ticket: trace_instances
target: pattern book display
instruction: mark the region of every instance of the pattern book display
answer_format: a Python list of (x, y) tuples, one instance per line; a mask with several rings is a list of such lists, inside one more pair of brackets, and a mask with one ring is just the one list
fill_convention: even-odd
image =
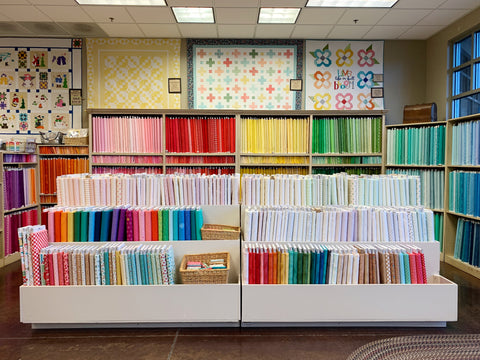
[(92, 152), (97, 153), (105, 152), (112, 153), (162, 153), (162, 117), (154, 116), (108, 116), (92, 116)]
[(9, 168), (5, 167), (3, 173), (4, 195), (4, 210), (17, 209), (26, 206), (36, 204), (37, 200), (36, 171), (34, 168)]
[(310, 206), (333, 205), (358, 205), (381, 206), (416, 206), (420, 204), (420, 180), (418, 176), (398, 175), (363, 176), (349, 175), (342, 173), (333, 175), (276, 175), (272, 176), (243, 174), (242, 179), (242, 201), (245, 206), (260, 205), (273, 205)]
[(457, 225), (454, 254), (454, 258), (458, 259), (471, 265), (478, 267), (480, 266), (480, 222), (467, 219), (459, 218)]
[(122, 174), (95, 175), (83, 174), (75, 174), (62, 176), (57, 178), (57, 194), (59, 206), (120, 206), (124, 205), (153, 207), (158, 206), (215, 205), (235, 205), (239, 204), (240, 175), (185, 175), (181, 174), (173, 175), (163, 175), (141, 174), (130, 175)]
[(200, 230), (203, 225), (203, 213), (201, 208), (194, 207), (144, 208), (123, 206), (125, 207), (103, 208), (90, 207), (84, 208), (69, 208), (53, 207), (46, 210), (49, 235), (49, 242), (81, 242), (104, 241), (156, 241), (201, 240), (201, 234)]
[(275, 117), (267, 118), (241, 117), (242, 137), (242, 153), (258, 153), (262, 154), (285, 153), (307, 153), (309, 149), (308, 141), (309, 137), (309, 122), (308, 118), (291, 118)]
[(427, 278), (424, 255), (421, 249), (413, 245), (345, 244), (340, 245), (324, 244), (305, 245), (259, 244), (244, 244), (242, 258), (243, 256), (244, 270), (243, 281), (247, 284), (427, 284)]
[(480, 165), (480, 120), (452, 124), (452, 165)]
[(195, 153), (235, 153), (235, 117), (178, 117), (167, 116), (165, 120), (166, 148), (166, 152)]
[(458, 213), (478, 217), (480, 217), (480, 201), (478, 201), (480, 192), (480, 172), (452, 171), (449, 175), (449, 180), (450, 184), (449, 189), (449, 210)]
[(438, 125), (436, 126), (415, 127), (407, 128), (392, 128), (387, 130), (387, 164), (392, 165), (445, 165), (445, 125)]
[(368, 207), (364, 206), (350, 207), (341, 206), (309, 207), (247, 207), (245, 211), (243, 229), (243, 234), (246, 241), (312, 242), (419, 242), (434, 241), (434, 215), (431, 210), (420, 207)]
[(383, 150), (381, 148), (382, 140), (382, 117), (336, 118), (321, 118), (313, 117), (312, 140), (312, 154), (318, 154), (341, 153), (379, 153)]

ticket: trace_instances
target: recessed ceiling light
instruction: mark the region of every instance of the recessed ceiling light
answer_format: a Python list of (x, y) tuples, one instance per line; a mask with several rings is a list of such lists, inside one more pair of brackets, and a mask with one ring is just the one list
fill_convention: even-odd
[(77, 3), (81, 5), (113, 5), (134, 6), (166, 6), (165, 0), (76, 0)]
[(172, 7), (175, 17), (178, 23), (214, 23), (213, 8), (209, 7)]
[(261, 8), (259, 16), (258, 23), (277, 23), (275, 24), (283, 23), (294, 24), (297, 18), (301, 8)]
[(391, 7), (399, 0), (308, 0), (306, 6), (309, 7), (357, 7), (361, 8), (365, 7), (382, 8), (386, 8)]

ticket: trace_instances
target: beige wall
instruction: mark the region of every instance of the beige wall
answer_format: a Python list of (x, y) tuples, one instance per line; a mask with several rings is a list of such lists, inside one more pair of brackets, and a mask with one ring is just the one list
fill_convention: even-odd
[(403, 122), (403, 109), (404, 105), (418, 104), (425, 102), (426, 78), (425, 74), (426, 60), (426, 41), (393, 41), (386, 40), (384, 48), (384, 106), (388, 111), (386, 119), (386, 124), (397, 124)]
[(448, 43), (449, 40), (456, 37), (480, 24), (480, 8), (478, 8), (467, 15), (438, 33), (427, 40), (427, 55), (426, 74), (426, 102), (436, 102), (438, 107), (438, 120), (446, 120), (447, 108), (447, 75)]

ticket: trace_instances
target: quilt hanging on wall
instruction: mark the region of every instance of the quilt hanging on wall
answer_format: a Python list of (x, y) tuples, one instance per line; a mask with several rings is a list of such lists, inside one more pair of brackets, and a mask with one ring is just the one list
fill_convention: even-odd
[(294, 40), (290, 41), (251, 41), (193, 40), (189, 40), (187, 47), (188, 54), (189, 90), (189, 107), (197, 109), (235, 109), (258, 110), (286, 110), (301, 109), (301, 92), (290, 91), (290, 80), (300, 78), (302, 74), (303, 42)]
[(168, 78), (180, 78), (180, 50), (181, 40), (177, 39), (87, 39), (87, 62), (88, 108), (149, 109), (180, 109), (180, 94), (168, 93)]
[(306, 41), (306, 64), (305, 109), (310, 110), (384, 110), (383, 93), (383, 41)]
[(71, 106), (69, 99), (69, 90), (74, 87), (81, 89), (81, 40), (63, 39), (0, 39), (0, 133), (17, 135), (37, 134), (41, 131), (51, 130), (56, 131), (81, 124), (81, 106)]

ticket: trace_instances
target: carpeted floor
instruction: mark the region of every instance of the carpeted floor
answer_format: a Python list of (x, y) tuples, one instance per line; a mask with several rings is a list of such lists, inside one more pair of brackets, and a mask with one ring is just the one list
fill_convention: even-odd
[(439, 359), (444, 360), (467, 360), (480, 359), (480, 334), (472, 334), (470, 335), (431, 335), (413, 336), (395, 337), (371, 342), (361, 347), (351, 354), (347, 360), (429, 360), (435, 360)]

